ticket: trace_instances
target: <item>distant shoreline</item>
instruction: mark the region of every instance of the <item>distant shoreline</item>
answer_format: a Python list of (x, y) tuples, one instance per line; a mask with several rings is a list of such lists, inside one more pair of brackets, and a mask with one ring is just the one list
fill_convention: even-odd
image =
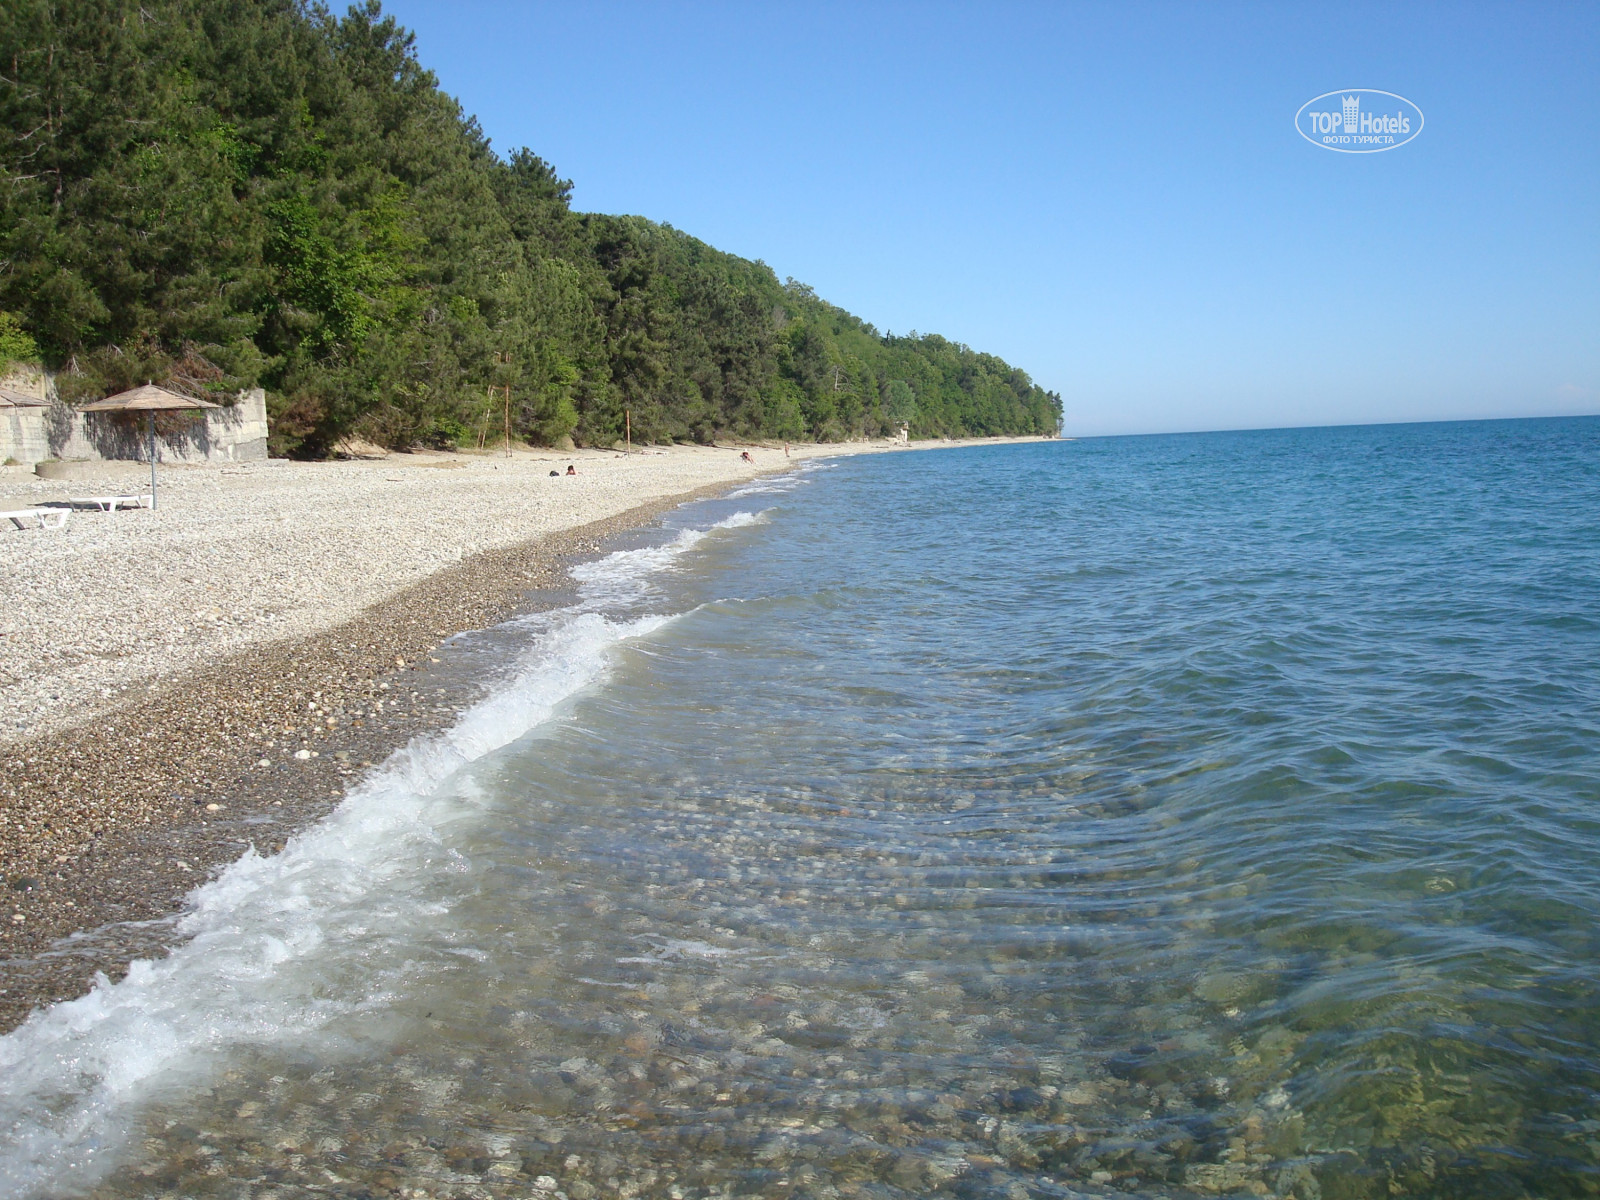
[[(98, 970), (119, 979), (133, 959), (158, 956), (178, 938), (173, 926), (187, 892), (250, 849), (267, 854), (341, 803), (345, 787), (413, 737), (447, 726), (482, 693), (482, 677), (456, 668), (437, 648), (444, 637), (564, 603), (571, 565), (605, 552), (604, 543), (694, 499), (722, 493), (746, 479), (787, 469), (808, 457), (1049, 439), (1029, 438), (792, 448), (792, 457), (754, 445), (757, 465), (742, 464), (736, 450), (694, 450), (713, 459), (715, 479), (621, 507), (629, 495), (665, 481), (594, 498), (617, 509), (581, 524), (486, 548), (425, 573), (353, 612), (334, 606), (338, 618), (293, 633), (222, 653), (223, 638), (190, 658), (187, 669), (139, 678), (126, 695), (91, 708), (82, 719), (0, 742), (0, 855), (11, 907), (0, 914), (0, 1033), (16, 1027), (34, 1007), (84, 994)], [(520, 494), (572, 461), (589, 484), (649, 461), (593, 452), (529, 458), (514, 486), (497, 484), (506, 495)], [(73, 520), (92, 537), (126, 539), (111, 555), (138, 553), (137, 528), (87, 514)], [(427, 493), (458, 477), (459, 470), (415, 471), (417, 517), (426, 517)], [(198, 490), (201, 468), (171, 492), (173, 509), (217, 499)], [(408, 485), (409, 474), (383, 462), (333, 468), (358, 480), (375, 469)], [(117, 585), (75, 593), (90, 613)], [(168, 605), (195, 586), (174, 574)], [(692, 482), (695, 471), (678, 471), (667, 481)], [(193, 544), (206, 545), (210, 533), (200, 528)], [(405, 504), (379, 488), (379, 501)], [(0, 549), (23, 550), (19, 539)], [(151, 513), (129, 515), (153, 524)]]

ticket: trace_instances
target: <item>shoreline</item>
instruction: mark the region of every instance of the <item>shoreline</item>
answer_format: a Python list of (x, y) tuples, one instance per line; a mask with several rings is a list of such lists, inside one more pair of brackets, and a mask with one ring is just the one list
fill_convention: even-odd
[[(567, 600), (571, 566), (605, 553), (604, 542), (648, 525), (682, 504), (723, 493), (749, 479), (792, 469), (807, 458), (891, 450), (883, 446), (831, 446), (638, 503), (578, 526), (536, 533), (510, 545), (490, 546), (406, 583), (342, 620), (195, 661), (175, 672), (142, 679), (139, 690), (80, 720), (0, 742), (0, 860), (9, 906), (0, 909), (0, 1036), (14, 1029), (36, 1008), (86, 994), (98, 972), (119, 980), (135, 959), (159, 956), (179, 940), (174, 927), (186, 895), (251, 849), (268, 855), (341, 804), (348, 783), (415, 737), (447, 726), (484, 692), (481, 677), (453, 670), (438, 651), (442, 641), (458, 633), (490, 627), (516, 614), (555, 608)], [(908, 449), (930, 449), (1024, 439), (971, 439), (958, 443), (919, 443)]]
[[(481, 681), (448, 670), (438, 651), (444, 637), (497, 624), (514, 615), (557, 607), (567, 600), (570, 567), (604, 553), (604, 542), (646, 526), (681, 504), (728, 490), (717, 483), (504, 550), (487, 551), (408, 587), (389, 602), (330, 629), (242, 652), (218, 665), (172, 679), (94, 723), (45, 733), (6, 748), (6, 774), (0, 781), (0, 845), (5, 853), (8, 908), (0, 916), (0, 1036), (14, 1029), (37, 1007), (84, 995), (100, 971), (118, 981), (134, 959), (161, 954), (178, 940), (173, 927), (186, 895), (251, 849), (268, 856), (342, 803), (347, 785), (415, 737), (445, 728), (484, 692)], [(330, 720), (321, 713), (357, 712), (363, 717)], [(379, 695), (387, 700), (383, 714), (372, 711)], [(318, 712), (306, 708), (315, 693)]]

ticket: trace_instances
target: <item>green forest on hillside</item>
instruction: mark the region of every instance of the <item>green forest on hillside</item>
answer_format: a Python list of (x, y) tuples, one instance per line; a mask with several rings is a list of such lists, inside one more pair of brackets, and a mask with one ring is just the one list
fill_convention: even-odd
[(514, 436), (537, 442), (613, 443), (629, 410), (636, 441), (709, 440), (721, 435), (830, 439), (887, 433), (907, 421), (914, 436), (1055, 433), (1062, 402), (1000, 359), (934, 335), (890, 337), (770, 270), (644, 218), (574, 213), (568, 183), (527, 149), (503, 158), (416, 59), (411, 37), (372, 0), (340, 17), (296, 0), (9, 0), (0, 10), (0, 105), (6, 185), (0, 189), (0, 358), (40, 361), (57, 371), (64, 396), (83, 399), (151, 379), (188, 392), (267, 388), (276, 453), (321, 456), (348, 433), (389, 445), (469, 445), (499, 437), (507, 388)]

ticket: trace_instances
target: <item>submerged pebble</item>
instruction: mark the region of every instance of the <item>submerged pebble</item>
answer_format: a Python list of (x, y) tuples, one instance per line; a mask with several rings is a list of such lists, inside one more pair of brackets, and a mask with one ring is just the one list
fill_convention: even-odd
[[(1485, 461), (1535, 487), (1521, 453), (1422, 455), (1403, 430), (1040, 449), (1040, 459), (952, 461), (936, 485), (903, 467), (841, 469), (839, 485), (787, 500), (758, 535), (706, 537), (666, 561), (652, 545), (594, 575), (581, 623), (530, 622), (497, 635), (507, 661), (548, 650), (554, 718), (469, 767), (374, 796), (265, 892), (276, 940), (241, 941), (287, 964), (251, 996), (283, 1021), (225, 1048), (224, 1068), (147, 1098), (125, 1157), (96, 1195), (284, 1194), (623, 1197), (1369, 1197), (1584, 1194), (1600, 1170), (1600, 1140), (1585, 1122), (1599, 1075), (1587, 736), (1546, 683), (1593, 665), (1549, 629), (1484, 641), (1490, 623), (1461, 609), (1460, 563), (1510, 543), (1448, 534), (1462, 507), (1504, 489), (1489, 479), (1435, 511), (1444, 544), (1416, 558), (1416, 501)], [(1338, 577), (1289, 510), (1326, 511), (1360, 495), (1360, 523), (1344, 528)], [(1510, 682), (1543, 707), (1538, 723), (1461, 697)], [(1411, 660), (1419, 605), (1454, 632)], [(1542, 514), (1576, 541), (1588, 530), (1565, 508)], [(1280, 483), (1267, 495), (1240, 480), (1240, 460)], [(611, 638), (602, 679), (577, 652)], [(1565, 835), (1516, 842), (1535, 817)], [(479, 723), (456, 730), (459, 742), (492, 743)], [(395, 704), (422, 704), (424, 688), (394, 688)], [(1379, 461), (1406, 480), (1385, 492)]]

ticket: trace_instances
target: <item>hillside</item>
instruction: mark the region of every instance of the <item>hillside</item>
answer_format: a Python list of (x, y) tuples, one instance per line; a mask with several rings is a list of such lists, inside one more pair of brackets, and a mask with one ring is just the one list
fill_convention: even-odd
[(371, 0), (342, 16), (291, 0), (15, 0), (0, 13), (0, 108), (6, 133), (0, 156), (0, 358), (36, 358), (60, 373), (64, 395), (88, 397), (150, 379), (190, 392), (267, 388), (277, 453), (318, 457), (348, 433), (390, 445), (470, 445), (500, 436), (507, 388), (514, 436), (541, 443), (610, 444), (630, 411), (636, 441), (708, 440), (720, 435), (829, 439), (882, 433), (908, 421), (913, 436), (1054, 433), (1062, 403), (1006, 362), (935, 335), (890, 337), (770, 270), (644, 218), (574, 213), (568, 181), (528, 149), (502, 157), (416, 58), (412, 37)]

